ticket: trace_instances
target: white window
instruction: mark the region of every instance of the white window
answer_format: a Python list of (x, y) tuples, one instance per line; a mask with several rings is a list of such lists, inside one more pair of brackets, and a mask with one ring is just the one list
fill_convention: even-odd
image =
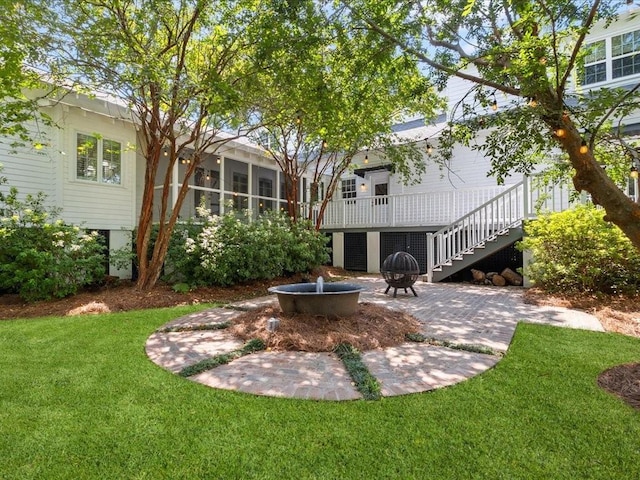
[(588, 52), (584, 59), (584, 75), (583, 84), (590, 84), (605, 81), (607, 80), (606, 55), (606, 44), (605, 39), (586, 45)]
[(76, 179), (108, 184), (121, 184), (122, 149), (120, 142), (104, 138), (95, 134), (91, 135), (78, 133), (76, 139), (76, 149), (77, 153), (76, 164)]
[(636, 74), (640, 72), (640, 30), (623, 34), (611, 38), (612, 60), (612, 78), (617, 78)]
[(342, 191), (342, 198), (345, 199), (356, 198), (356, 178), (351, 178), (347, 179), (341, 181)]

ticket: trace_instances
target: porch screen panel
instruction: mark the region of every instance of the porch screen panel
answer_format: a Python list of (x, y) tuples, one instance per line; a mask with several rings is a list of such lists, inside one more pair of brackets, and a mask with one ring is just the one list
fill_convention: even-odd
[(367, 244), (366, 233), (344, 233), (344, 255), (345, 269), (355, 271), (367, 271)]
[(400, 251), (410, 253), (417, 261), (420, 268), (420, 274), (426, 274), (427, 254), (426, 232), (381, 232), (380, 237), (380, 262), (381, 266), (387, 256)]

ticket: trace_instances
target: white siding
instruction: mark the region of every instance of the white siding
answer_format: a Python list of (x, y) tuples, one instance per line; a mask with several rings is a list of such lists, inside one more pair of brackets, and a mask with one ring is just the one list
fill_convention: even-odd
[(36, 194), (41, 191), (47, 195), (46, 203), (50, 206), (57, 206), (57, 179), (61, 154), (58, 145), (59, 132), (56, 128), (48, 127), (31, 122), (28, 126), (33, 138), (38, 138), (44, 147), (37, 149), (31, 141), (27, 145), (14, 147), (11, 146), (12, 139), (0, 139), (0, 162), (4, 167), (2, 174), (8, 179), (8, 183), (0, 187), (5, 193), (11, 187), (17, 187), (21, 198), (28, 194)]
[[(136, 162), (136, 134), (134, 126), (130, 123), (103, 115), (95, 114), (70, 106), (63, 114), (66, 127), (64, 131), (63, 146), (67, 154), (63, 156), (63, 167), (61, 172), (63, 197), (61, 203), (66, 221), (83, 224), (88, 228), (105, 229), (131, 229), (135, 226)], [(76, 133), (98, 134), (111, 140), (116, 140), (122, 144), (122, 177), (120, 185), (113, 185), (76, 179)]]

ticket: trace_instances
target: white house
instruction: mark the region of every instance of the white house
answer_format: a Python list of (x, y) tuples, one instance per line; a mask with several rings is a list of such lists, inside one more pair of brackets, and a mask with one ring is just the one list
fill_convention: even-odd
[[(11, 186), (17, 187), (21, 196), (42, 192), (46, 194), (48, 206), (62, 208), (61, 217), (67, 222), (77, 224), (91, 230), (98, 230), (104, 237), (110, 250), (128, 246), (139, 215), (144, 182), (145, 162), (140, 153), (139, 140), (132, 114), (112, 99), (96, 98), (72, 93), (55, 100), (40, 100), (41, 110), (51, 118), (55, 126), (47, 126), (34, 122), (30, 125), (33, 141), (29, 145), (13, 147), (10, 138), (0, 142), (0, 162), (4, 167), (3, 174), (10, 182), (0, 187), (6, 191)], [(203, 160), (190, 181), (192, 192), (183, 205), (180, 215), (184, 219), (194, 216), (203, 196), (212, 213), (223, 213), (225, 203), (231, 202), (236, 209), (250, 209), (257, 214), (269, 209), (283, 208), (284, 178), (274, 163), (261, 148), (246, 139), (231, 140)], [(171, 186), (171, 199), (176, 198), (181, 179), (190, 159), (186, 156), (176, 165)], [(111, 264), (108, 273), (122, 277), (131, 277), (131, 269), (118, 270)], [(303, 191), (299, 201), (307, 201), (308, 191)], [(166, 169), (167, 162), (161, 162), (159, 170)], [(156, 191), (160, 192), (161, 185), (156, 185)], [(304, 178), (303, 185), (310, 183)]]
[[(521, 265), (523, 260), (512, 244), (522, 236), (521, 224), (533, 211), (532, 206), (540, 194), (521, 176), (508, 177), (503, 186), (487, 175), (489, 161), (476, 152), (459, 146), (448, 169), (442, 170), (431, 163), (416, 185), (404, 186), (374, 151), (361, 152), (355, 159), (357, 166), (353, 172), (343, 177), (341, 187), (329, 204), (321, 228), (331, 237), (334, 265), (354, 270), (378, 272), (385, 256), (400, 250), (408, 251), (418, 259), (422, 272), (434, 280), (440, 280), (477, 261), (478, 246), (496, 267)], [(42, 101), (42, 109), (56, 122), (57, 128), (33, 125), (35, 144), (12, 150), (7, 141), (0, 143), (0, 163), (4, 164), (4, 173), (22, 194), (45, 192), (51, 205), (63, 208), (63, 219), (101, 231), (112, 250), (126, 245), (137, 222), (144, 181), (144, 160), (139, 153), (138, 137), (132, 115), (115, 101), (70, 94), (57, 101)], [(268, 209), (283, 208), (285, 199), (283, 175), (263, 150), (247, 139), (231, 141), (205, 159), (190, 182), (192, 192), (182, 208), (181, 217), (187, 218), (193, 215), (202, 198), (214, 213), (222, 213), (226, 202), (231, 201), (235, 208), (248, 208), (257, 214)], [(595, 27), (588, 40), (595, 48), (587, 61), (582, 89), (634, 85), (640, 81), (640, 18), (626, 13), (613, 25)], [(426, 125), (422, 119), (413, 119), (396, 126), (397, 133), (410, 141), (421, 140), (427, 161), (429, 148), (437, 148), (438, 138), (448, 112), (444, 112), (434, 125)], [(463, 81), (453, 79), (446, 90), (450, 106), (460, 100), (470, 88)], [(556, 189), (548, 200), (547, 208), (557, 210), (568, 207), (566, 191)], [(189, 158), (185, 158), (176, 167), (171, 191), (174, 199)], [(299, 201), (309, 202), (311, 180), (303, 179)], [(626, 125), (630, 134), (640, 132), (640, 114)], [(111, 265), (110, 274), (127, 277), (130, 271), (117, 271)], [(459, 265), (447, 271), (447, 264)]]
[[(530, 180), (519, 175), (508, 177), (500, 187), (494, 178), (486, 176), (490, 166), (487, 157), (459, 145), (448, 168), (443, 170), (427, 161), (427, 171), (416, 185), (405, 186), (372, 151), (361, 153), (357, 160), (358, 166), (353, 173), (343, 178), (341, 190), (331, 204), (324, 219), (323, 228), (332, 235), (334, 264), (349, 269), (378, 272), (386, 256), (399, 250), (407, 251), (415, 257), (428, 278), (437, 281), (468, 268), (476, 262), (483, 261), (487, 270), (522, 266), (522, 254), (513, 247), (514, 242), (522, 238), (522, 221), (534, 215), (534, 205), (543, 199), (543, 209), (557, 211), (568, 207), (570, 186), (559, 186), (548, 191), (541, 191), (533, 187)], [(621, 15), (617, 22), (610, 25), (600, 24), (594, 28), (586, 42), (594, 51), (587, 59), (584, 76), (579, 83), (581, 89), (618, 87), (629, 88), (640, 83), (640, 19), (634, 11)], [(420, 140), (427, 158), (430, 151), (438, 148), (438, 138), (453, 107), (465, 97), (472, 85), (458, 78), (452, 78), (444, 92), (448, 99), (448, 109), (432, 124), (425, 124), (424, 119), (413, 119), (395, 127), (398, 134), (412, 141)], [(628, 135), (640, 134), (640, 111), (638, 115), (625, 118), (625, 130)], [(498, 94), (497, 105), (507, 105), (510, 100)], [(637, 192), (637, 180), (629, 185), (630, 194)], [(493, 108), (489, 107), (482, 114), (492, 115)]]

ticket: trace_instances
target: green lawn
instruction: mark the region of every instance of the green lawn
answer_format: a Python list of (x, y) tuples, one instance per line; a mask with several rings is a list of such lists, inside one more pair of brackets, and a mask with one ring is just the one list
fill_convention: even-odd
[(640, 479), (640, 414), (596, 386), (597, 373), (614, 364), (640, 360), (640, 340), (624, 336), (520, 324), (510, 350), (495, 368), (467, 382), (435, 392), (371, 401), (333, 403), (267, 398), (210, 389), (160, 369), (146, 358), (143, 347), (150, 332), (170, 319), (195, 310), (195, 307), (69, 318), (56, 318), (0, 322), (0, 478), (54, 479), (220, 478), (229, 479), (381, 478), (453, 479), (457, 478)]

